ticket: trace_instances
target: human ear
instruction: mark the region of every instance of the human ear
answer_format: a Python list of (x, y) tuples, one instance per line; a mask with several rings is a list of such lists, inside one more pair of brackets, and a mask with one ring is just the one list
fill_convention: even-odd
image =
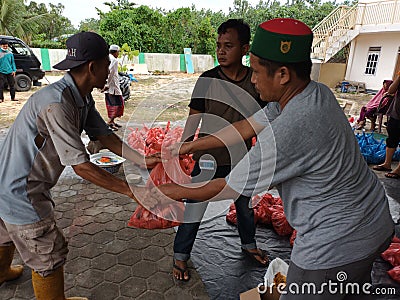
[(282, 66), (279, 70), (280, 79), (280, 83), (283, 84), (285, 84), (289, 82), (291, 78), (291, 74), (289, 69), (285, 66)]

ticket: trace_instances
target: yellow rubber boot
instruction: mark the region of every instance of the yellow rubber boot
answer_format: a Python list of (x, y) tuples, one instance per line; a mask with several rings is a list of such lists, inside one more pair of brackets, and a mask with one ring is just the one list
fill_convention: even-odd
[(17, 265), (11, 266), (12, 261), (15, 249), (15, 247), (13, 243), (12, 245), (8, 246), (0, 246), (0, 285), (4, 282), (16, 279), (22, 275), (23, 270), (23, 266), (21, 265)]
[(59, 267), (56, 271), (49, 275), (45, 277), (43, 277), (34, 271), (32, 269), (32, 283), (35, 295), (37, 300), (88, 300), (87, 298), (79, 297), (75, 297), (65, 298), (64, 291), (64, 278), (63, 267)]

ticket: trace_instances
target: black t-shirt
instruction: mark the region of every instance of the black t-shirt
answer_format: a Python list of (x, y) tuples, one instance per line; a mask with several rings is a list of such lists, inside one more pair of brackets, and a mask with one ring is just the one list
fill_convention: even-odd
[[(214, 68), (203, 73), (199, 78), (195, 86), (189, 106), (191, 108), (199, 111), (203, 113), (201, 127), (199, 137), (213, 133), (230, 124), (251, 116), (258, 110), (266, 105), (260, 98), (254, 86), (251, 82), (252, 70), (246, 66), (246, 74), (244, 78), (239, 81), (235, 81), (228, 78), (223, 72), (220, 66)], [(243, 144), (234, 146), (228, 148), (220, 148), (196, 152), (193, 157), (197, 162), (203, 154), (209, 154), (213, 156), (219, 166), (236, 164), (244, 155), (251, 146), (251, 139), (246, 141), (243, 148)]]

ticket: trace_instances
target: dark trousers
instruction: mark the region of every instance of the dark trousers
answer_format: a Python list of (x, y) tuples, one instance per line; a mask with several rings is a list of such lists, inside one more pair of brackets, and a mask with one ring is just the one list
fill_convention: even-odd
[(7, 82), (9, 87), (10, 92), (11, 100), (14, 100), (15, 98), (15, 80), (13, 75), (11, 74), (6, 74), (0, 73), (0, 100), (4, 100), (4, 98), (3, 91), (5, 83)]
[[(174, 258), (179, 260), (188, 261), (200, 225), (200, 221), (207, 207), (207, 202), (201, 203), (194, 201), (188, 200), (185, 212), (185, 222), (181, 225), (179, 227), (174, 240)], [(252, 249), (256, 248), (255, 234), (254, 213), (253, 209), (249, 207), (250, 197), (240, 196), (235, 202), (239, 235), (241, 240), (242, 248), (247, 249)], [(223, 166), (217, 167), (213, 176), (212, 175), (213, 171), (201, 170), (197, 161), (191, 175), (193, 177), (192, 182), (201, 182), (216, 178), (223, 178), (230, 173), (231, 167), (229, 166)]]
[[(392, 237), (391, 236), (372, 254), (368, 258), (345, 265), (329, 269), (319, 270), (306, 270), (299, 267), (291, 262), (289, 266), (286, 289), (280, 298), (282, 300), (371, 300), (376, 298), (372, 295), (371, 278), (371, 274), (373, 263), (378, 256), (389, 247)], [(369, 292), (364, 293), (363, 288), (363, 287)], [(299, 288), (299, 292), (295, 289)]]

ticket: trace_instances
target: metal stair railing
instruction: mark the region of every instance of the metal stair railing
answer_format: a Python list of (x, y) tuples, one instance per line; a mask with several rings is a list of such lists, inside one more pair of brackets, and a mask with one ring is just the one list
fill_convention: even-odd
[[(356, 23), (357, 11), (357, 5), (352, 7), (346, 6), (339, 6), (334, 10), (322, 21), (313, 28), (313, 32), (314, 36), (312, 47), (313, 58), (319, 58), (326, 62), (326, 53), (328, 49), (342, 37), (346, 35), (349, 30), (353, 29)], [(320, 51), (315, 51), (318, 49)]]

